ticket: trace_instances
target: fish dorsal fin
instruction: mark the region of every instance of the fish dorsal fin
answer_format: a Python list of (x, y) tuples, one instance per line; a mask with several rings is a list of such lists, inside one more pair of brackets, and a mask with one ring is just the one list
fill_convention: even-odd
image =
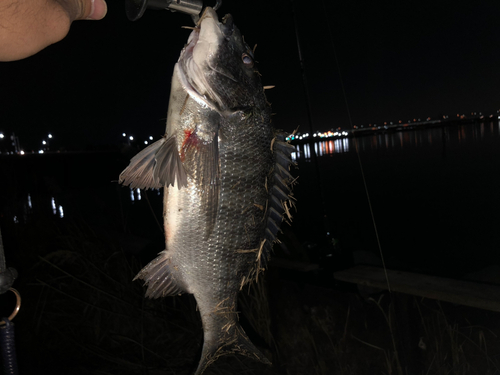
[(186, 135), (186, 137), (181, 148), (181, 159), (185, 168), (201, 195), (201, 199), (202, 211), (206, 214), (207, 222), (205, 238), (208, 238), (215, 225), (218, 208), (220, 189), (220, 166), (218, 142), (218, 131), (215, 131), (211, 141), (204, 141), (194, 132)]
[(285, 141), (285, 133), (277, 133), (273, 143), (274, 167), (269, 179), (270, 183), (269, 192), (267, 226), (264, 237), (265, 241), (261, 253), (262, 254), (259, 267), (266, 268), (273, 244), (276, 240), (278, 231), (283, 220), (290, 220), (291, 216), (289, 210), (293, 205), (292, 185), (294, 180), (289, 171), (290, 167), (293, 163), (291, 155), (295, 150), (294, 146)]
[(147, 286), (146, 297), (153, 298), (157, 298), (181, 294), (186, 291), (182, 284), (180, 277), (175, 269), (170, 263), (170, 258), (166, 256), (166, 252), (163, 251), (153, 260), (149, 263), (137, 274), (133, 280), (141, 279), (145, 281), (145, 285)]
[(172, 136), (168, 138), (163, 137), (140, 152), (132, 158), (129, 165), (120, 175), (119, 182), (124, 185), (130, 185), (131, 188), (152, 189), (156, 189), (171, 185), (174, 186), (176, 181), (179, 188), (187, 185), (187, 175), (182, 165), (182, 162), (178, 152), (175, 137)]
[(255, 264), (250, 269), (248, 275), (243, 278), (241, 287), (247, 283), (258, 279), (259, 273), (267, 268), (267, 264), (271, 254), (273, 245), (277, 240), (277, 235), (283, 221), (291, 222), (291, 216), (290, 209), (294, 207), (292, 189), (295, 180), (289, 171), (290, 167), (294, 164), (291, 158), (291, 154), (295, 151), (294, 147), (285, 141), (285, 133), (276, 133), (275, 137), (272, 141), (272, 146), (274, 165), (267, 177), (266, 187), (268, 194), (265, 211), (266, 213), (266, 226), (260, 241), (259, 247), (253, 250), (257, 254)]

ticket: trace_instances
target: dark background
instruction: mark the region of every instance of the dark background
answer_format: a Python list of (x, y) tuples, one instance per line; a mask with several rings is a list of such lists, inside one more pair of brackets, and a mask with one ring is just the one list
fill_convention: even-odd
[[(123, 142), (122, 132), (136, 136), (128, 152), (60, 153), (41, 155), (0, 155), (0, 217), (8, 265), (20, 271), (15, 286), (23, 295), (23, 308), (15, 321), (21, 373), (82, 374), (188, 374), (197, 365), (202, 341), (202, 330), (192, 295), (152, 300), (144, 298), (144, 286), (131, 280), (148, 260), (165, 246), (161, 225), (161, 197), (150, 191), (131, 202), (131, 190), (113, 183), (146, 136), (160, 137), (163, 132), (173, 66), (190, 32), (180, 26), (193, 24), (188, 16), (162, 11), (149, 11), (135, 24), (126, 19), (122, 1), (109, 1), (109, 13), (102, 22), (76, 22), (66, 39), (23, 61), (0, 64), (0, 132), (17, 134), (25, 151), (38, 150), (50, 131), (53, 135), (49, 149), (114, 150)], [(383, 249), (378, 249), (355, 150), (319, 157), (324, 199), (319, 193), (313, 161), (299, 157), (298, 210), (291, 227), (283, 225), (284, 232), (309, 251), (298, 252), (289, 242), (290, 259), (321, 264), (318, 272), (301, 273), (272, 266), (266, 275), (269, 293), (255, 286), (241, 294), (241, 321), (253, 340), (272, 360), (275, 367), (265, 367), (239, 356), (222, 358), (208, 370), (207, 374), (355, 374), (404, 373), (394, 370), (399, 357), (416, 355), (422, 374), (485, 374), (498, 372), (498, 313), (401, 295), (373, 294), (373, 299), (332, 287), (331, 267), (345, 266), (338, 260), (362, 252), (376, 261), (381, 251), (389, 267), (456, 278), (488, 268), (498, 276), (498, 120), (484, 124), (444, 127), (435, 132), (417, 131), (363, 138), (360, 155)], [(476, 111), (491, 112), (498, 110), (497, 89), (499, 58), (498, 3), (483, 1), (472, 5), (448, 1), (375, 2), (371, 1), (325, 2), (295, 2), (315, 130), (349, 126), (346, 96), (354, 125)], [(219, 14), (231, 12), (250, 45), (258, 44), (257, 55), (264, 85), (277, 85), (267, 96), (273, 104), (277, 128), (307, 130), (306, 107), (290, 1), (225, 1)], [(339, 242), (329, 263), (323, 218), (325, 206), (333, 236)], [(400, 148), (382, 147), (400, 136), (412, 140)], [(411, 344), (410, 352), (395, 347), (394, 342)], [(65, 209), (62, 219), (51, 203)], [(347, 93), (344, 98), (339, 71)]]
[[(305, 100), (297, 48), (293, 12), (295, 5), (297, 26), (301, 41), (311, 103), (314, 130), (351, 127), (345, 100), (349, 106), (353, 125), (423, 118), (481, 111), (488, 114), (498, 109), (497, 91), (500, 61), (500, 33), (497, 22), (500, 11), (500, 4), (492, 1), (467, 2), (445, 1), (378, 1), (320, 2), (262, 1), (245, 2), (225, 0), (218, 14), (232, 13), (249, 45), (257, 44), (257, 58), (264, 85), (277, 85), (268, 93), (278, 127), (291, 131), (299, 126), (302, 132), (308, 131)], [(95, 22), (79, 21), (74, 23), (67, 38), (34, 56), (21, 61), (0, 64), (0, 131), (8, 134), (13, 131), (19, 136), (21, 147), (27, 151), (39, 149), (48, 132), (53, 134), (52, 149), (108, 148), (122, 141), (121, 133), (133, 134), (140, 141), (151, 135), (157, 138), (163, 134), (172, 69), (190, 32), (180, 27), (193, 24), (189, 16), (167, 11), (147, 11), (141, 20), (132, 23), (126, 18), (123, 1), (110, 0), (108, 13), (104, 20)], [(346, 93), (344, 97), (340, 76)]]

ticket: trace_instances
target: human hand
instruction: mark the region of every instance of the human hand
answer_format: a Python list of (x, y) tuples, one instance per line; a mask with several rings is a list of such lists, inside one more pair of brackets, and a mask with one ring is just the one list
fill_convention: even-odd
[(63, 39), (69, 31), (71, 23), (76, 20), (100, 20), (106, 15), (107, 7), (105, 0), (0, 0), (0, 61), (12, 61), (29, 57), (50, 45)]

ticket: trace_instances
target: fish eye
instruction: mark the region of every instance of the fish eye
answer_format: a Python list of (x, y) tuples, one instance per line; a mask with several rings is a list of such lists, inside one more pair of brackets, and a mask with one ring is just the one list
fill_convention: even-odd
[(248, 54), (244, 53), (242, 55), (242, 60), (244, 64), (249, 65), (253, 65), (253, 60)]

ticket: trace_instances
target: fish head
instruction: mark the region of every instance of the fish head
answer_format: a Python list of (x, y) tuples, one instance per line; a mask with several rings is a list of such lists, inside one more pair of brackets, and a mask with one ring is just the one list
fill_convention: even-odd
[(207, 6), (197, 26), (192, 32), (178, 62), (183, 81), (189, 94), (198, 101), (221, 112), (232, 112), (246, 108), (266, 105), (265, 95), (255, 63), (253, 51), (246, 43), (238, 28), (235, 26), (232, 16), (228, 14), (219, 21), (216, 12), (211, 8)]

